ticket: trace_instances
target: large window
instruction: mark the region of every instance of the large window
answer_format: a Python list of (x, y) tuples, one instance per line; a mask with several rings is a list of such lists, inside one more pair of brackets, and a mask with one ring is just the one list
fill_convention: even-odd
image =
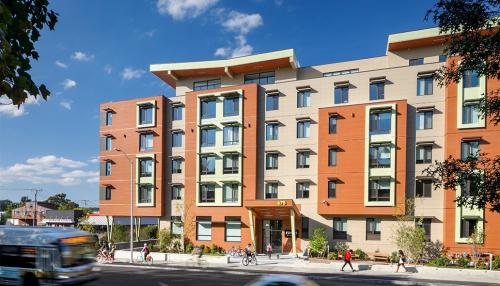
[(330, 116), (329, 117), (329, 134), (336, 134), (337, 132), (337, 116), (332, 115)]
[(302, 198), (309, 198), (309, 185), (311, 185), (307, 182), (300, 182), (296, 184), (296, 197), (297, 199)]
[(194, 91), (211, 89), (215, 88), (219, 88), (221, 85), (221, 80), (219, 79), (212, 79), (210, 80), (198, 81), (193, 83), (193, 89)]
[(239, 185), (236, 183), (227, 183), (223, 185), (223, 202), (228, 203), (234, 203), (238, 202), (238, 193)]
[(379, 134), (389, 134), (391, 131), (391, 123), (392, 111), (390, 110), (380, 110), (376, 111), (372, 111), (370, 114), (370, 135)]
[(153, 112), (154, 106), (150, 104), (145, 104), (143, 105), (139, 105), (139, 125), (153, 124)]
[(265, 186), (265, 198), (268, 199), (274, 199), (278, 198), (278, 183), (272, 182), (267, 182)]
[(139, 161), (139, 171), (140, 177), (150, 177), (152, 176), (153, 168), (153, 159), (151, 158), (140, 158)]
[(477, 72), (475, 71), (468, 70), (463, 73), (463, 88), (478, 87), (479, 85), (479, 76)]
[(182, 235), (183, 232), (182, 221), (180, 216), (171, 216), (171, 233), (176, 236), (178, 236)]
[(465, 161), (466, 160), (470, 157), (471, 158), (477, 158), (479, 154), (479, 143), (478, 139), (473, 141), (467, 141), (461, 142), (461, 160)]
[(183, 135), (182, 131), (174, 131), (176, 132), (172, 132), (172, 147), (182, 147), (182, 139)]
[(228, 216), (230, 217), (225, 217), (225, 241), (230, 242), (240, 242), (241, 240), (241, 217), (232, 217)]
[(182, 173), (182, 159), (180, 158), (176, 158), (172, 159), (172, 173)]
[(266, 168), (267, 170), (278, 169), (278, 153), (267, 153), (266, 156)]
[(196, 218), (196, 239), (199, 241), (210, 241), (212, 237), (212, 228), (211, 217), (203, 216), (204, 217), (198, 216)]
[(278, 128), (279, 124), (277, 123), (267, 123), (266, 126), (266, 139), (267, 141), (274, 140), (278, 140)]
[(370, 179), (369, 184), (369, 194), (368, 201), (371, 202), (375, 202), (380, 201), (385, 202), (390, 200), (390, 179), (388, 178), (382, 178), (378, 179)]
[(416, 116), (416, 129), (419, 130), (428, 129), (432, 129), (433, 123), (433, 111), (417, 111)]
[(275, 74), (274, 70), (269, 72), (262, 72), (258, 73), (246, 74), (244, 76), (244, 83), (247, 84), (252, 83), (256, 83), (260, 85), (271, 84), (275, 83)]
[(370, 168), (390, 168), (391, 162), (391, 148), (390, 144), (385, 144), (381, 145), (372, 145), (369, 150)]
[(328, 151), (328, 166), (336, 166), (337, 164), (337, 149), (335, 148), (329, 148)]
[(332, 226), (333, 232), (333, 239), (339, 239), (343, 240), (347, 239), (347, 219), (345, 218), (333, 218), (333, 228)]
[(297, 138), (309, 138), (310, 136), (310, 121), (308, 120), (304, 120), (302, 121), (298, 121), (297, 124)]
[(305, 107), (309, 107), (311, 103), (310, 102), (310, 96), (311, 94), (309, 90), (306, 90), (302, 91), (298, 91), (297, 94), (297, 107), (300, 108)]
[(418, 180), (416, 181), (416, 185), (415, 196), (417, 197), (421, 197), (428, 198), (432, 197), (432, 180)]
[(206, 155), (200, 157), (200, 173), (203, 175), (211, 175), (215, 174), (215, 163), (216, 157), (212, 155)]
[(335, 104), (348, 103), (348, 98), (349, 86), (336, 86), (335, 89), (334, 94), (335, 92), (334, 98), (334, 102)]
[(377, 218), (367, 218), (366, 221), (366, 240), (380, 240), (381, 238), (381, 220)]
[(434, 94), (433, 93), (433, 76), (423, 76), (417, 78), (417, 96), (421, 96)]
[(432, 145), (427, 145), (425, 146), (417, 146), (416, 149), (416, 164), (425, 164), (432, 163)]
[(310, 151), (300, 151), (298, 152), (297, 153), (296, 164), (296, 168), (309, 168), (310, 164)]
[(460, 237), (463, 238), (468, 238), (473, 234), (476, 232), (478, 224), (478, 221), (479, 220), (470, 218), (472, 219), (466, 218), (468, 219), (463, 218), (461, 221)]
[(208, 128), (202, 128), (201, 131), (201, 147), (211, 147), (215, 146), (216, 142), (216, 128), (214, 127), (210, 127)]
[(138, 201), (140, 204), (147, 203), (152, 203), (153, 199), (153, 185), (151, 184), (141, 184), (139, 187), (138, 197)]
[(179, 105), (175, 105), (177, 106), (172, 106), (172, 120), (174, 121), (178, 120), (182, 120), (182, 115), (183, 107)]
[(267, 95), (266, 102), (266, 110), (269, 111), (278, 110), (279, 108), (279, 94), (274, 94), (270, 95)]
[(213, 184), (201, 184), (200, 187), (200, 192), (199, 197), (200, 203), (211, 203), (215, 202), (215, 185)]
[(171, 199), (174, 200), (181, 200), (182, 198), (182, 186), (178, 185), (173, 185), (171, 189), (172, 191), (172, 195)]
[(228, 154), (223, 156), (223, 174), (237, 174), (239, 171), (239, 155), (237, 154)]
[(153, 133), (142, 133), (141, 135), (140, 133), (140, 138), (139, 142), (140, 146), (140, 151), (151, 151), (153, 148)]
[(476, 124), (479, 122), (480, 116), (479, 106), (480, 106), (479, 102), (475, 101), (477, 102), (468, 102), (464, 104), (462, 111), (462, 124)]
[(411, 66), (420, 65), (424, 64), (424, 59), (422, 58), (412, 58), (414, 59), (409, 59), (409, 65)]
[(309, 218), (304, 216), (301, 216), (301, 237), (304, 239), (308, 239), (309, 237)]
[(223, 112), (225, 117), (232, 116), (238, 116), (239, 114), (239, 97), (226, 97), (223, 102)]
[(374, 82), (370, 83), (370, 100), (377, 100), (384, 99), (384, 95), (385, 83), (383, 82)]
[(201, 118), (204, 119), (215, 118), (216, 116), (216, 100), (213, 98), (209, 98), (211, 99), (205, 99), (201, 100), (200, 104), (201, 106)]
[(416, 221), (416, 226), (418, 227), (422, 227), (422, 228), (424, 231), (424, 237), (426, 242), (432, 241), (431, 240), (431, 225), (432, 219), (430, 218), (423, 218)]
[(226, 146), (231, 145), (235, 145), (239, 144), (239, 126), (235, 125), (231, 125), (229, 126), (225, 126), (223, 129), (223, 145)]
[(335, 198), (336, 196), (336, 181), (332, 180), (329, 180), (328, 183), (328, 198)]

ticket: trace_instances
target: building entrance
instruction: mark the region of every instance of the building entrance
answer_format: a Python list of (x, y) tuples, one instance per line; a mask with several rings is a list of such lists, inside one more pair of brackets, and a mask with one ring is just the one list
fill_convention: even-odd
[(269, 244), (270, 242), (274, 253), (282, 253), (282, 220), (263, 220), (263, 240), (262, 238), (263, 243), (262, 248), (263, 252), (266, 252), (268, 243)]

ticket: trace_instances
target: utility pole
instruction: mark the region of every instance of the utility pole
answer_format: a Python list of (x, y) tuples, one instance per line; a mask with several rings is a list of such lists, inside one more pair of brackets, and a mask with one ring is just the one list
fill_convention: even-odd
[(34, 210), (33, 222), (33, 226), (36, 226), (37, 224), (37, 196), (39, 192), (42, 192), (42, 189), (33, 189), (30, 191), (34, 192), (34, 201), (35, 205)]

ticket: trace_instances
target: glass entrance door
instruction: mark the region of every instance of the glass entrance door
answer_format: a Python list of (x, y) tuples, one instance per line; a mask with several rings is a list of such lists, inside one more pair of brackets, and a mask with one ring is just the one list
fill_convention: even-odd
[(274, 253), (282, 253), (282, 220), (263, 220), (263, 248), (262, 246), (263, 252), (266, 252), (267, 246), (270, 242)]

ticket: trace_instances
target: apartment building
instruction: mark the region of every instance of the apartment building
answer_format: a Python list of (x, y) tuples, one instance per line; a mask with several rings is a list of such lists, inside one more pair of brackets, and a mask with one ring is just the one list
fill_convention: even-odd
[(396, 250), (392, 240), (396, 216), (405, 213), (406, 199), (415, 198), (415, 215), (420, 218), (428, 240), (441, 240), (452, 251), (460, 251), (468, 247), (466, 238), (475, 227), (486, 230), (484, 249), (498, 253), (500, 237), (491, 230), (500, 220), (500, 216), (485, 210), (458, 208), (454, 201), (457, 192), (433, 189), (433, 181), (421, 172), (435, 160), (442, 160), (450, 155), (459, 156), (474, 155), (478, 150), (498, 155), (499, 128), (478, 116), (476, 103), (486, 91), (499, 86), (498, 82), (480, 78), (473, 72), (467, 73), (459, 85), (439, 86), (433, 76), (436, 70), (451, 61), (442, 55), (443, 39), (435, 28), (389, 35), (386, 56), (306, 67), (301, 67), (293, 49), (222, 60), (151, 65), (150, 71), (175, 90), (175, 95), (168, 97), (159, 96), (101, 104), (101, 214), (115, 216), (130, 215), (130, 183), (133, 187), (134, 217), (157, 217), (162, 225), (197, 245), (214, 243), (225, 248), (253, 243), (259, 252), (270, 242), (275, 252), (300, 252), (306, 249), (314, 228), (325, 227), (330, 241), (345, 241), (353, 248), (387, 253)]

